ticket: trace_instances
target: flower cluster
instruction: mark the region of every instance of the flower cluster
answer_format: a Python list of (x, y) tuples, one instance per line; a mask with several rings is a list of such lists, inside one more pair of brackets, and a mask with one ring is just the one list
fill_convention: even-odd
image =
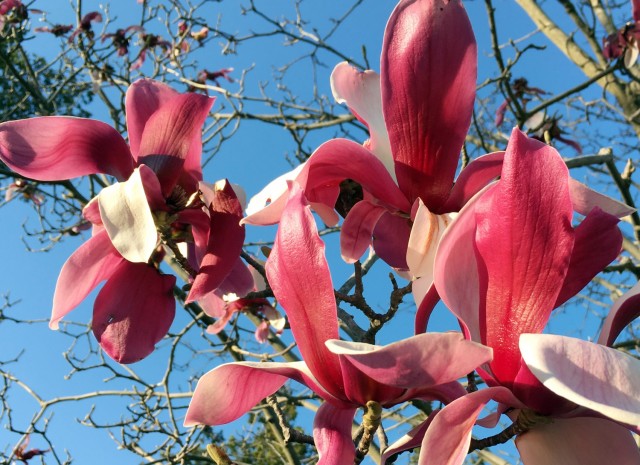
[[(171, 327), (175, 312), (176, 277), (164, 270), (167, 256), (179, 264), (188, 288), (186, 303), (198, 302), (206, 314), (218, 319), (207, 331), (218, 334), (235, 313), (247, 310), (262, 318), (255, 335), (260, 342), (288, 327), (303, 360), (295, 362), (236, 362), (219, 365), (200, 379), (185, 417), (185, 425), (219, 425), (236, 420), (291, 379), (307, 387), (322, 401), (314, 420), (313, 434), (321, 465), (352, 464), (358, 457), (351, 430), (358, 409), (364, 408), (369, 427), (376, 429), (380, 411), (410, 400), (437, 401), (442, 405), (421, 424), (383, 451), (383, 463), (396, 453), (422, 445), (419, 464), (463, 464), (475, 425), (494, 427), (503, 414), (512, 419), (517, 431), (516, 445), (525, 464), (609, 464), (613, 450), (618, 463), (638, 464), (640, 453), (630, 431), (640, 433), (640, 361), (610, 347), (618, 335), (640, 312), (640, 284), (615, 303), (596, 343), (544, 333), (552, 312), (580, 291), (622, 251), (619, 219), (633, 212), (629, 207), (594, 191), (573, 179), (557, 150), (515, 128), (505, 150), (478, 157), (456, 175), (475, 102), (477, 50), (474, 34), (461, 0), (400, 0), (386, 25), (379, 73), (339, 63), (331, 74), (332, 95), (369, 129), (370, 138), (362, 144), (346, 139), (332, 139), (319, 146), (303, 165), (271, 182), (250, 201), (245, 218), (242, 192), (225, 179), (211, 185), (202, 181), (202, 128), (215, 100), (199, 93), (179, 93), (162, 83), (145, 79), (133, 83), (126, 96), (127, 142), (114, 128), (95, 120), (57, 116), (7, 122), (0, 125), (0, 160), (21, 177), (7, 192), (7, 199), (19, 193), (36, 204), (42, 203), (28, 179), (50, 182), (105, 173), (113, 179), (83, 209), (83, 225), (92, 225), (91, 237), (69, 257), (58, 277), (50, 325), (52, 329), (103, 281), (94, 305), (92, 331), (106, 353), (120, 363), (132, 363), (150, 354)], [(392, 269), (411, 281), (417, 310), (413, 334), (384, 346), (340, 339), (338, 311), (331, 274), (312, 210), (329, 226), (342, 221), (340, 239), (341, 258), (353, 264), (370, 248)], [(242, 253), (246, 225), (277, 224), (276, 240), (264, 267), (265, 283), (256, 273), (262, 264)], [(107, 35), (120, 55), (127, 55), (131, 33), (139, 33), (144, 44), (134, 68), (141, 65), (147, 51), (172, 45), (134, 26)], [(443, 333), (427, 332), (431, 314), (440, 299), (456, 317), (462, 331)], [(617, 39), (608, 39), (608, 59), (638, 47), (630, 29)], [(70, 38), (91, 34), (91, 24), (101, 19), (98, 13), (87, 15)], [(229, 80), (230, 68), (213, 72), (201, 71), (196, 82)], [(474, 371), (487, 387), (467, 390), (460, 380)], [(544, 93), (516, 80), (518, 100)], [(497, 405), (494, 416), (479, 418), (490, 401)], [(272, 296), (286, 314), (288, 326), (275, 308)], [(208, 36), (205, 30), (190, 35), (199, 42)], [(501, 124), (508, 102), (504, 102), (495, 124)]]

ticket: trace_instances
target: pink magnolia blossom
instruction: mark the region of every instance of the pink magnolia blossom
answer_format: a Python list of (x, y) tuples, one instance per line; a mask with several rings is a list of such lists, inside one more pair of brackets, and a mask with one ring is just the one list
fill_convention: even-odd
[[(605, 348), (589, 348), (561, 339), (540, 336), (553, 310), (578, 292), (621, 251), (622, 236), (617, 226), (618, 219), (596, 206), (583, 212), (586, 216), (576, 228), (571, 225), (575, 207), (568, 171), (561, 157), (553, 148), (527, 137), (516, 129), (513, 133), (506, 152), (500, 180), (470, 201), (444, 234), (436, 256), (435, 285), (442, 299), (458, 318), (468, 338), (494, 348), (494, 360), (477, 370), (490, 387), (454, 401), (435, 417), (422, 444), (428, 454), (440, 454), (461, 458), (446, 463), (461, 464), (466, 452), (465, 444), (459, 437), (469, 438), (475, 421), (485, 404), (492, 399), (501, 403), (500, 412), (509, 407), (528, 410), (553, 420), (550, 424), (535, 425), (530, 431), (519, 436), (516, 442), (526, 465), (554, 463), (573, 464), (605, 464), (614, 453), (616, 463), (640, 464), (638, 449), (626, 427), (638, 429), (638, 385), (631, 386), (638, 374), (630, 373), (626, 382), (620, 371), (627, 367)], [(612, 408), (622, 405), (630, 408), (628, 415), (615, 416), (594, 403), (580, 402), (577, 396), (566, 395), (567, 390), (547, 381), (554, 374), (574, 382), (581, 369), (582, 393), (593, 393)], [(610, 323), (617, 328), (628, 321), (633, 312), (626, 305)], [(465, 418), (464, 424), (452, 430), (446, 427), (456, 418)], [(569, 349), (577, 351), (564, 360), (560, 360)], [(566, 367), (576, 364), (562, 375), (559, 367)], [(509, 399), (504, 388), (517, 399)], [(589, 363), (593, 371), (585, 370)], [(636, 423), (627, 423), (635, 417)]]
[(70, 117), (41, 117), (0, 124), (0, 159), (17, 173), (36, 180), (53, 181), (100, 173), (111, 175), (119, 181), (103, 189), (83, 210), (84, 218), (94, 225), (92, 237), (70, 256), (62, 268), (55, 291), (50, 328), (57, 328), (60, 320), (75, 307), (102, 281), (107, 281), (94, 302), (93, 331), (104, 350), (114, 359), (123, 363), (134, 362), (148, 355), (168, 330), (175, 313), (174, 287), (175, 277), (163, 274), (157, 269), (163, 253), (158, 251), (160, 230), (164, 241), (187, 242), (189, 264), (196, 270), (188, 301), (198, 300), (221, 285), (236, 265), (244, 238), (244, 228), (239, 225), (242, 209), (231, 185), (224, 180), (211, 189), (201, 183), (201, 128), (214, 100), (198, 94), (180, 94), (164, 84), (149, 80), (139, 80), (130, 87), (126, 96), (126, 112), (129, 146), (115, 129), (99, 121)]
[(466, 394), (457, 379), (491, 358), (491, 350), (465, 339), (458, 333), (422, 334), (384, 347), (339, 341), (337, 310), (330, 273), (324, 255), (324, 245), (318, 235), (313, 218), (300, 189), (294, 185), (280, 224), (274, 247), (267, 263), (267, 276), (276, 298), (286, 310), (292, 332), (304, 361), (292, 363), (261, 363), (245, 362), (224, 364), (204, 375), (199, 381), (185, 418), (185, 425), (205, 424), (216, 425), (231, 422), (246, 413), (263, 398), (275, 392), (290, 378), (309, 387), (325, 401), (318, 410), (314, 423), (314, 438), (320, 457), (319, 464), (326, 465), (353, 463), (356, 451), (351, 438), (351, 426), (356, 410), (370, 401), (375, 401), (385, 408), (413, 398), (448, 402)]
[(71, 35), (68, 39), (69, 44), (70, 42), (71, 44), (77, 35), (84, 34), (92, 40), (94, 34), (92, 28), (92, 23), (98, 23), (102, 22), (103, 18), (101, 14), (97, 11), (93, 11), (88, 13), (83, 16), (79, 24)]
[[(354, 262), (372, 245), (378, 255), (395, 268), (407, 270), (415, 277), (431, 274), (431, 261), (423, 258), (432, 252), (449, 218), (448, 213), (458, 211), (473, 194), (499, 174), (502, 153), (491, 154), (474, 161), (465, 169), (452, 189), (461, 149), (470, 124), (474, 103), (477, 68), (476, 44), (469, 20), (460, 0), (402, 0), (395, 8), (386, 27), (381, 58), (381, 73), (368, 70), (361, 73), (344, 62), (335, 67), (331, 77), (332, 91), (338, 102), (347, 104), (353, 114), (368, 127), (371, 138), (362, 145), (343, 139), (331, 140), (320, 146), (302, 167), (268, 186), (250, 204), (245, 222), (263, 224), (277, 222), (285, 201), (286, 179), (295, 179), (302, 186), (309, 201), (327, 224), (337, 223), (338, 217), (333, 210), (340, 193), (340, 184), (347, 178), (362, 186), (362, 199), (356, 199), (346, 215), (341, 234), (341, 254), (347, 262)], [(419, 229), (412, 236), (411, 229), (416, 222)]]

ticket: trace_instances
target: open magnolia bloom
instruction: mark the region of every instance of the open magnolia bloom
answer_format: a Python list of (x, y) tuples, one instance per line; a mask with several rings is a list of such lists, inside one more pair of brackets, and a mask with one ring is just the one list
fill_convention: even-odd
[(187, 257), (194, 279), (189, 300), (196, 300), (215, 289), (226, 279), (238, 260), (245, 232), (238, 223), (242, 215), (242, 208), (231, 185), (223, 180), (211, 189), (201, 183), (201, 129), (214, 100), (199, 94), (180, 94), (164, 84), (150, 80), (139, 80), (129, 88), (125, 101), (129, 146), (115, 129), (100, 121), (71, 117), (42, 117), (3, 123), (0, 127), (0, 160), (19, 174), (39, 181), (55, 181), (101, 173), (113, 176), (119, 181), (102, 190), (84, 209), (83, 216), (93, 224), (92, 237), (71, 255), (61, 270), (55, 292), (50, 327), (57, 328), (60, 320), (75, 307), (102, 281), (107, 281), (95, 300), (92, 328), (101, 346), (115, 360), (124, 363), (137, 361), (149, 354), (168, 330), (175, 313), (173, 290), (176, 278), (159, 272), (159, 264), (164, 252), (157, 247), (162, 242), (178, 254), (178, 243), (187, 242), (190, 252)]
[(307, 386), (325, 401), (318, 410), (314, 423), (314, 437), (322, 465), (338, 465), (353, 463), (356, 451), (351, 436), (352, 423), (357, 409), (373, 402), (384, 408), (411, 399), (439, 400), (448, 403), (467, 393), (456, 380), (491, 358), (491, 350), (472, 341), (466, 341), (460, 333), (423, 334), (382, 347), (361, 343), (339, 341), (337, 310), (330, 273), (324, 254), (324, 245), (318, 235), (313, 217), (300, 189), (294, 185), (281, 220), (274, 247), (267, 262), (267, 276), (276, 298), (286, 311), (292, 332), (304, 361), (291, 363), (267, 362), (263, 363), (245, 362), (223, 364), (204, 375), (199, 381), (185, 418), (185, 425), (205, 424), (218, 425), (230, 422), (245, 414), (262, 399), (274, 393), (290, 378)]
[[(463, 171), (452, 189), (461, 149), (470, 124), (474, 104), (477, 69), (476, 43), (469, 20), (460, 0), (401, 0), (393, 11), (386, 27), (381, 57), (380, 75), (373, 71), (360, 72), (343, 62), (335, 67), (331, 77), (333, 94), (338, 102), (347, 104), (354, 115), (369, 128), (370, 139), (362, 145), (346, 139), (333, 139), (320, 146), (302, 166), (273, 182), (250, 202), (245, 221), (254, 224), (270, 224), (279, 220), (286, 198), (286, 180), (294, 178), (302, 187), (312, 206), (327, 224), (337, 223), (338, 218), (334, 210), (344, 180), (352, 180), (361, 187), (363, 193), (348, 201), (343, 211), (346, 215), (341, 232), (341, 253), (346, 262), (355, 262), (372, 245), (377, 254), (394, 268), (411, 271), (414, 277), (431, 274), (433, 254), (438, 240), (450, 218), (447, 214), (458, 211), (471, 196), (499, 175), (502, 153), (490, 154), (475, 160)], [(410, 239), (412, 224), (418, 224), (415, 235)]]
[[(469, 438), (476, 419), (487, 402), (493, 399), (500, 403), (498, 414), (509, 408), (519, 409), (511, 413), (531, 431), (520, 435), (516, 441), (525, 465), (550, 464), (598, 464), (605, 463), (638, 464), (640, 459), (637, 446), (627, 428), (638, 429), (638, 403), (637, 364), (590, 343), (569, 343), (565, 340), (540, 336), (553, 310), (578, 292), (621, 251), (622, 236), (617, 226), (618, 219), (597, 207), (592, 208), (577, 227), (572, 226), (574, 207), (567, 168), (555, 149), (527, 137), (516, 129), (512, 135), (506, 152), (500, 181), (489, 187), (468, 203), (444, 234), (436, 256), (435, 284), (442, 299), (458, 318), (468, 338), (494, 348), (494, 359), (477, 370), (489, 387), (452, 402), (435, 417), (431, 427), (440, 434), (425, 435), (422, 445), (427, 450), (439, 450), (441, 454), (461, 458), (446, 463), (461, 464), (466, 453), (465, 443), (458, 440), (460, 436)], [(634, 312), (624, 305), (612, 318), (610, 327), (620, 328)], [(584, 396), (595, 395), (590, 402), (582, 401), (580, 395), (567, 394), (577, 383)], [(449, 433), (439, 425), (448, 424), (458, 418), (464, 418), (464, 422)], [(555, 376), (567, 380), (569, 388), (551, 380)], [(505, 397), (505, 387), (517, 400)]]

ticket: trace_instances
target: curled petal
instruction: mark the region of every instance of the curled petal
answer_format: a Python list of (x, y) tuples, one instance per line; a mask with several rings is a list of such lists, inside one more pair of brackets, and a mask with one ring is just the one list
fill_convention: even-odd
[(318, 465), (340, 465), (353, 464), (355, 457), (355, 447), (351, 436), (352, 424), (355, 414), (357, 408), (338, 408), (329, 403), (325, 402), (318, 410), (315, 417), (313, 430), (314, 440), (319, 456)]
[(58, 181), (98, 173), (110, 174), (121, 180), (127, 179), (133, 171), (133, 160), (128, 147), (121, 135), (113, 128), (102, 122), (83, 118), (51, 116), (6, 122), (0, 125), (0, 159), (15, 172), (27, 177), (43, 181)]
[(341, 253), (343, 259), (348, 263), (355, 263), (366, 252), (372, 241), (372, 235), (376, 225), (380, 218), (387, 210), (383, 207), (374, 204), (366, 200), (361, 200), (349, 211), (341, 229), (340, 239)]
[(54, 293), (52, 314), (49, 325), (51, 329), (58, 329), (59, 322), (65, 315), (76, 307), (100, 282), (109, 278), (124, 260), (113, 247), (106, 231), (102, 231), (89, 239), (83, 244), (67, 259), (60, 272)]
[(396, 215), (387, 212), (382, 215), (373, 231), (373, 239), (372, 244), (375, 251), (384, 261), (392, 267), (401, 270), (407, 270), (408, 266), (406, 262), (408, 242), (411, 234), (411, 224), (408, 218)]
[(626, 326), (632, 321), (640, 316), (640, 282), (635, 285), (614, 303), (605, 321), (599, 337), (598, 343), (610, 346)]
[(449, 194), (458, 164), (459, 155), (470, 124), (474, 104), (477, 68), (476, 44), (471, 25), (460, 0), (407, 0), (399, 3), (390, 17), (385, 32), (381, 62), (382, 105), (395, 163), (395, 170), (400, 188), (411, 202), (420, 197), (432, 211), (439, 213)]
[(124, 258), (133, 263), (146, 263), (157, 246), (158, 236), (155, 222), (148, 201), (143, 182), (143, 172), (149, 170), (145, 165), (135, 169), (128, 181), (113, 184), (102, 190), (98, 197), (101, 218), (113, 245)]
[(476, 194), (494, 180), (501, 174), (502, 165), (504, 158), (504, 152), (495, 152), (477, 158), (470, 163), (461, 171), (442, 211), (447, 212), (453, 212), (458, 211)]
[(365, 145), (385, 166), (395, 181), (394, 161), (391, 152), (391, 148), (382, 110), (380, 76), (372, 70), (361, 72), (351, 66), (346, 62), (342, 62), (335, 67), (331, 75), (331, 87), (333, 95), (338, 103), (346, 103), (353, 114), (368, 127), (370, 134), (370, 139)]
[(593, 343), (563, 336), (544, 334), (522, 334), (520, 341), (520, 348), (524, 360), (531, 371), (547, 388), (559, 395), (577, 404), (588, 408), (619, 422), (631, 425), (640, 425), (640, 361), (620, 351)]
[(433, 268), (437, 247), (442, 236), (450, 220), (449, 215), (437, 215), (430, 212), (427, 206), (423, 203), (421, 199), (418, 199), (419, 205), (414, 220), (408, 244), (407, 255), (407, 264), (412, 275), (417, 278), (419, 277), (424, 279), (428, 282), (433, 282)]
[(288, 197), (288, 181), (293, 181), (298, 175), (305, 165), (301, 164), (293, 170), (282, 175), (272, 181), (257, 194), (251, 198), (246, 209), (247, 217), (242, 220), (243, 223), (262, 225), (273, 224), (279, 222), (282, 211)]
[(173, 292), (176, 280), (174, 276), (161, 274), (153, 267), (146, 264), (123, 261), (117, 270), (109, 279), (98, 295), (95, 302), (92, 326), (93, 332), (101, 346), (109, 356), (120, 363), (131, 363), (141, 360), (153, 351), (156, 343), (165, 336), (175, 316), (175, 303)]
[(596, 206), (611, 215), (621, 218), (634, 212), (636, 210), (627, 205), (612, 198), (602, 194), (577, 181), (573, 178), (569, 178), (570, 195), (574, 210), (582, 215), (587, 216)]

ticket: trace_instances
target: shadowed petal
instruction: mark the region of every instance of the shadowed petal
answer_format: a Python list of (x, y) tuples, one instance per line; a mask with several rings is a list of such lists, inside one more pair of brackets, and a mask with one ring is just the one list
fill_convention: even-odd
[(369, 70), (361, 72), (351, 66), (346, 62), (342, 62), (335, 67), (331, 75), (331, 87), (333, 95), (338, 103), (346, 103), (352, 113), (369, 128), (370, 140), (363, 145), (373, 152), (384, 165), (395, 182), (394, 161), (391, 152), (390, 144), (382, 110), (380, 77), (376, 72)]
[(146, 263), (157, 246), (158, 240), (158, 234), (153, 216), (145, 192), (141, 171), (150, 170), (144, 166), (138, 167), (127, 181), (113, 184), (103, 189), (98, 196), (100, 216), (113, 245), (124, 258), (133, 263)]
[(332, 352), (345, 357), (362, 372), (379, 382), (387, 385), (406, 389), (433, 386), (450, 382), (465, 376), (483, 363), (490, 361), (492, 357), (492, 349), (467, 340), (459, 333), (429, 333), (415, 336), (381, 347), (363, 343), (335, 340), (327, 341), (326, 345)]
[(395, 162), (395, 169), (399, 186), (412, 203), (419, 196), (432, 211), (439, 213), (449, 194), (458, 164), (459, 154), (469, 127), (474, 103), (477, 68), (476, 44), (470, 22), (460, 0), (407, 0), (399, 3), (392, 14), (386, 27), (381, 60), (381, 79), (383, 110)]
[(210, 227), (207, 250), (186, 302), (192, 302), (198, 300), (221, 285), (237, 263), (245, 237), (245, 228), (239, 224), (242, 217), (242, 208), (231, 185), (227, 180), (217, 182), (214, 187), (212, 201), (210, 207)]
[(344, 391), (340, 366), (338, 357), (328, 351), (324, 345), (325, 340), (338, 339), (338, 329), (337, 312), (331, 277), (324, 253), (324, 244), (318, 235), (314, 220), (308, 206), (305, 207), (304, 194), (297, 184), (292, 183), (290, 197), (283, 213), (273, 249), (266, 264), (267, 277), (276, 298), (287, 314), (293, 335), (304, 360), (325, 389), (339, 398)]
[(282, 363), (270, 362), (266, 363), (254, 362), (241, 362), (220, 365), (203, 376), (199, 380), (185, 417), (184, 426), (193, 426), (198, 424), (215, 425), (226, 424), (242, 416), (263, 399), (277, 391), (289, 379), (293, 379), (317, 390), (317, 383), (304, 362)]
[(373, 231), (380, 217), (387, 211), (386, 208), (376, 205), (366, 200), (362, 200), (354, 205), (347, 215), (342, 226), (340, 236), (341, 256), (348, 263), (353, 263), (358, 260), (366, 251), (371, 244)]
[(325, 402), (318, 410), (315, 417), (313, 433), (315, 444), (317, 448), (319, 456), (318, 465), (345, 465), (354, 463), (355, 455), (355, 447), (351, 436), (352, 424), (357, 408), (338, 408), (329, 403)]
[(53, 300), (52, 316), (49, 325), (51, 329), (58, 329), (59, 322), (66, 314), (72, 310), (102, 281), (110, 277), (124, 260), (112, 245), (106, 231), (102, 231), (83, 243), (66, 261), (62, 268), (57, 282)]
[(582, 340), (562, 336), (543, 334), (523, 334), (520, 339), (520, 348), (524, 360), (535, 376), (549, 389), (559, 395), (577, 404), (588, 408), (619, 422), (631, 425), (640, 425), (640, 361), (617, 350)]
[(451, 220), (448, 215), (436, 215), (430, 212), (427, 206), (423, 203), (421, 199), (417, 199), (419, 205), (414, 219), (408, 244), (407, 255), (407, 264), (412, 275), (417, 278), (424, 278), (428, 283), (433, 282), (433, 270), (436, 251), (440, 240), (447, 226)]
[(433, 419), (440, 410), (434, 410), (426, 420), (411, 430), (406, 434), (397, 440), (387, 448), (384, 451), (381, 457), (381, 463), (386, 464), (389, 459), (394, 455), (404, 451), (420, 447), (425, 433), (427, 429), (430, 425)]
[(0, 159), (15, 172), (27, 177), (43, 181), (53, 181), (64, 180), (91, 174), (102, 173), (113, 175), (119, 180), (127, 179), (133, 170), (133, 160), (127, 144), (119, 133), (113, 128), (102, 122), (83, 118), (51, 116), (7, 122), (0, 125)]
[(392, 214), (387, 212), (381, 216), (373, 232), (373, 239), (372, 244), (375, 251), (387, 264), (394, 268), (402, 270), (407, 270), (408, 266), (406, 262), (408, 244), (411, 232), (411, 224), (408, 218)]
[(148, 355), (154, 350), (155, 344), (165, 336), (174, 318), (175, 312), (175, 304), (173, 290), (176, 280), (174, 276), (161, 274), (153, 267), (146, 264), (123, 261), (101, 290), (95, 301), (92, 328), (96, 338), (106, 353), (112, 358), (120, 363), (132, 363), (140, 360)]
[(495, 152), (477, 158), (467, 165), (460, 173), (442, 211), (447, 212), (459, 211), (472, 197), (500, 175), (505, 152)]
[(591, 418), (572, 418), (570, 419), (555, 419), (552, 423), (539, 426), (517, 437), (515, 442), (524, 465), (547, 465), (551, 464), (574, 465), (600, 465), (610, 463), (618, 465), (640, 465), (640, 455), (638, 448), (630, 432), (623, 427), (605, 419)]
[(628, 291), (614, 303), (603, 325), (598, 343), (606, 345), (612, 345), (615, 340), (625, 327), (632, 321), (640, 315), (640, 283), (638, 283)]

